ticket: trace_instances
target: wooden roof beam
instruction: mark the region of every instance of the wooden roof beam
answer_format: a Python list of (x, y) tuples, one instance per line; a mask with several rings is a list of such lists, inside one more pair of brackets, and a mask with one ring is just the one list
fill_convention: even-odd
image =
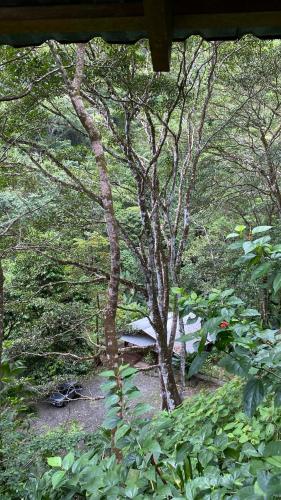
[(145, 25), (148, 35), (153, 66), (154, 71), (169, 71), (170, 65), (170, 60), (172, 41), (173, 15), (172, 10), (172, 4), (171, 0), (143, 0)]

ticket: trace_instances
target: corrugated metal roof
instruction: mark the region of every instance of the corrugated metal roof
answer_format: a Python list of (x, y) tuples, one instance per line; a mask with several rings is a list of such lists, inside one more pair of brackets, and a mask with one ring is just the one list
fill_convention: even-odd
[(154, 346), (156, 341), (149, 336), (144, 334), (129, 335), (125, 334), (120, 337), (120, 339), (131, 344), (136, 345), (142, 347)]
[[(130, 326), (133, 330), (138, 331), (142, 330), (145, 334), (153, 339), (156, 339), (156, 333), (148, 318), (144, 317), (131, 323)], [(190, 313), (183, 318), (184, 326), (184, 332), (187, 336), (188, 334), (192, 335), (201, 329), (201, 318), (198, 317), (194, 323), (188, 325), (188, 320), (197, 318), (194, 313)], [(189, 340), (191, 341), (186, 342), (186, 351), (190, 353), (194, 352), (196, 342), (201, 339), (199, 338)], [(168, 315), (167, 329), (168, 337), (168, 343), (170, 338), (172, 323), (172, 318), (173, 314), (171, 311)], [(174, 347), (174, 352), (179, 353), (181, 346), (181, 342), (175, 340)], [(181, 336), (178, 323), (176, 334), (176, 340)]]

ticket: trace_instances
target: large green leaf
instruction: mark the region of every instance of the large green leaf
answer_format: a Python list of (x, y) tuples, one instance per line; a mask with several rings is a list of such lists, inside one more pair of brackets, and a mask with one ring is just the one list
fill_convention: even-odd
[(228, 248), (234, 250), (243, 248), (243, 241), (241, 240), (242, 241), (238, 241), (231, 243), (228, 247)]
[(54, 489), (61, 483), (64, 478), (66, 472), (61, 470), (56, 472), (55, 472), (52, 477), (52, 485)]
[(132, 367), (129, 367), (127, 368), (123, 371), (121, 373), (123, 379), (128, 377), (137, 373), (137, 369), (136, 369)]
[(104, 382), (106, 383), (101, 384), (101, 386), (100, 386), (103, 392), (108, 392), (112, 390), (112, 389), (116, 387), (117, 383), (116, 380), (111, 380), (113, 381)]
[(271, 441), (266, 444), (263, 452), (263, 456), (266, 457), (277, 456), (281, 456), (281, 441)]
[(207, 334), (208, 336), (207, 332), (203, 334), (199, 343), (198, 349), (198, 353), (202, 353), (204, 351), (207, 339)]
[(192, 445), (188, 442), (180, 442), (176, 444), (176, 463), (185, 462), (183, 461), (187, 458), (185, 457), (190, 454), (192, 450)]
[(235, 232), (236, 233), (229, 233), (226, 237), (226, 239), (231, 239), (236, 238), (240, 235), (239, 234)]
[(227, 305), (233, 306), (238, 305), (242, 305), (244, 304), (243, 300), (238, 297), (234, 296), (230, 297), (227, 301)]
[(225, 319), (225, 318), (221, 316), (218, 316), (211, 318), (204, 323), (202, 327), (202, 329), (204, 333), (215, 333), (219, 328), (220, 323)]
[(229, 372), (235, 375), (242, 377), (246, 377), (248, 374), (249, 370), (251, 366), (250, 362), (245, 357), (241, 357), (227, 355), (223, 357), (219, 363), (219, 366), (223, 367), (225, 369)]
[(171, 293), (174, 295), (183, 295), (185, 292), (184, 288), (174, 287), (171, 288)]
[(220, 311), (221, 317), (222, 317), (224, 321), (230, 321), (230, 319), (234, 316), (235, 310), (232, 308), (223, 307)]
[(272, 267), (272, 266), (271, 262), (265, 262), (261, 264), (253, 271), (252, 276), (253, 279), (258, 279), (263, 277), (267, 275), (268, 274)]
[(71, 450), (63, 459), (62, 464), (62, 468), (65, 470), (69, 470), (73, 464), (74, 462), (75, 457), (73, 452)]
[(221, 293), (221, 297), (224, 298), (231, 296), (235, 291), (232, 287), (231, 289), (227, 289), (225, 290)]
[(244, 389), (244, 395), (243, 399), (244, 405), (244, 410), (247, 415), (251, 416), (254, 414), (257, 407), (262, 401), (265, 395), (264, 386), (262, 380), (254, 377), (249, 379)]
[(273, 283), (273, 287), (274, 293), (276, 293), (280, 290), (281, 286), (281, 272), (277, 274), (274, 279)]
[(258, 493), (256, 493), (254, 487), (252, 486), (245, 486), (247, 487), (240, 488), (235, 495), (235, 496), (232, 497), (233, 500), (265, 500), (265, 496)]
[(266, 458), (266, 462), (275, 467), (281, 468), (281, 456), (274, 456), (272, 457), (268, 457)]
[(133, 412), (134, 416), (138, 416), (143, 415), (148, 412), (152, 410), (152, 406), (150, 404), (146, 403), (138, 403), (134, 408)]
[(104, 371), (100, 373), (100, 376), (107, 378), (115, 378), (115, 374), (113, 370), (106, 370), (108, 371)]
[(272, 248), (272, 252), (275, 253), (280, 253), (281, 251), (281, 244), (276, 244), (278, 245), (274, 245)]
[(105, 402), (105, 406), (106, 408), (110, 408), (111, 406), (115, 406), (119, 401), (119, 396), (117, 394), (113, 394), (107, 397), (106, 396)]
[(281, 475), (279, 474), (271, 477), (268, 482), (266, 490), (267, 497), (268, 499), (275, 498), (280, 498), (281, 488)]
[(201, 331), (197, 331), (192, 334), (189, 334), (183, 335), (178, 338), (177, 337), (177, 342), (186, 342), (192, 340), (198, 340)]
[(259, 263), (260, 259), (261, 258), (254, 253), (252, 252), (250, 252), (242, 256), (235, 261), (235, 267), (237, 267), (239, 265), (247, 263), (252, 265), (254, 263)]
[(254, 247), (261, 246), (263, 246), (267, 244), (271, 241), (271, 237), (267, 235), (268, 236), (264, 236), (253, 241), (253, 243)]
[(149, 436), (142, 442), (141, 447), (143, 452), (149, 452), (155, 454), (160, 454), (162, 450), (160, 445), (158, 441), (151, 436)]
[(245, 253), (246, 254), (250, 253), (255, 247), (255, 246), (252, 241), (245, 241), (243, 244), (243, 249)]
[(113, 429), (121, 422), (121, 419), (117, 416), (112, 416), (110, 417), (105, 419), (105, 421), (103, 423), (103, 427), (106, 429), (112, 430)]
[(61, 467), (62, 463), (62, 460), (60, 456), (56, 456), (54, 457), (48, 457), (47, 460), (48, 465), (52, 467)]
[(187, 376), (187, 378), (191, 378), (194, 374), (198, 373), (198, 372), (203, 364), (207, 358), (209, 354), (208, 352), (202, 352), (195, 357), (190, 366)]
[(256, 234), (264, 232), (266, 232), (272, 228), (272, 226), (258, 226), (253, 228), (252, 233), (253, 235)]
[(130, 425), (126, 424), (124, 424), (118, 427), (114, 437), (115, 437), (115, 442), (116, 442), (124, 436), (130, 431)]
[(246, 317), (255, 317), (260, 316), (260, 313), (255, 309), (247, 308), (249, 309), (245, 309), (241, 314), (241, 316)]
[(139, 490), (137, 486), (135, 485), (130, 485), (125, 489), (125, 493), (127, 498), (135, 498), (137, 495)]

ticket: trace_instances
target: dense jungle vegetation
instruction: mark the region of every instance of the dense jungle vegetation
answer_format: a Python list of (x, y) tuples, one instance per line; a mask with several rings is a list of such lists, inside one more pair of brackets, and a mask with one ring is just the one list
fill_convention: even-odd
[[(237, 42), (206, 42), (195, 36), (183, 43), (173, 45), (171, 72), (154, 74), (145, 41), (132, 46), (111, 46), (98, 39), (86, 45), (63, 46), (51, 41), (39, 47), (17, 49), (1, 46), (0, 125), (0, 459), (0, 499), (154, 499), (253, 500), (281, 498), (281, 236), (281, 196), (280, 173), (281, 145), (281, 42), (259, 41), (248, 36)], [(38, 432), (31, 424), (37, 403), (65, 379), (85, 380), (98, 372), (104, 379), (106, 419), (96, 432), (89, 432), (78, 423)], [(132, 321), (147, 315), (156, 333), (162, 411), (151, 417), (149, 404), (132, 402), (140, 393), (133, 382), (138, 369), (121, 362), (125, 349), (118, 339)], [(195, 355), (185, 353), (184, 334), (179, 360), (172, 355), (177, 326), (190, 311), (203, 320)], [(183, 400), (183, 385), (202, 370), (207, 377), (217, 373), (227, 382), (221, 387)], [(168, 312), (173, 314), (171, 336), (167, 335)]]

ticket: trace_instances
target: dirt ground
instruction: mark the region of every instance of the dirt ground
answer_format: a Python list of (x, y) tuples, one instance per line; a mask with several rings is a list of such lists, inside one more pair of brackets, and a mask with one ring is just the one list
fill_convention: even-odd
[[(41, 433), (61, 425), (68, 425), (72, 422), (78, 423), (87, 431), (93, 431), (101, 425), (105, 415), (104, 400), (92, 401), (88, 399), (80, 399), (69, 402), (65, 407), (59, 408), (54, 407), (47, 402), (39, 402), (36, 407), (37, 413), (37, 417), (33, 419), (32, 426)], [(153, 414), (160, 410), (160, 400), (159, 381), (157, 373), (149, 371), (145, 372), (140, 372), (136, 375), (135, 384), (141, 392), (140, 396), (136, 402), (144, 402), (149, 403), (152, 407), (151, 413)], [(83, 384), (83, 395), (94, 398), (103, 395), (100, 385), (106, 381), (102, 377), (95, 375)], [(186, 388), (185, 398), (190, 397), (203, 389), (212, 390), (218, 388), (212, 384), (200, 381), (190, 383)]]

